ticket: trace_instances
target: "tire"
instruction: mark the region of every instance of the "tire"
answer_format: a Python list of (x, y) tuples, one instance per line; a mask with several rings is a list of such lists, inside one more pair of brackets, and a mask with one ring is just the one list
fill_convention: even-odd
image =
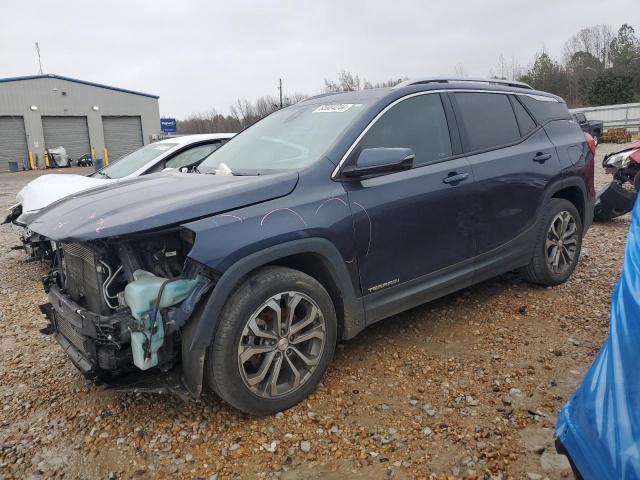
[[(566, 199), (552, 198), (544, 207), (536, 235), (536, 241), (532, 258), (530, 264), (523, 269), (521, 273), (525, 280), (532, 283), (547, 286), (552, 286), (567, 282), (574, 270), (579, 258), (582, 243), (583, 227), (579, 213), (574, 205)], [(570, 217), (567, 223), (567, 232), (571, 230), (571, 225), (575, 225), (575, 232), (571, 237), (567, 234), (565, 239), (561, 242), (557, 240), (554, 232), (560, 232), (564, 219)], [(553, 266), (558, 258), (557, 267)], [(555, 226), (552, 231), (552, 222)], [(554, 250), (554, 241), (556, 250)]]
[[(337, 322), (335, 308), (330, 296), (322, 285), (312, 277), (293, 269), (281, 267), (266, 267), (256, 271), (243, 281), (231, 295), (225, 304), (215, 336), (207, 352), (205, 367), (205, 375), (208, 386), (225, 401), (243, 412), (254, 415), (267, 415), (288, 409), (303, 400), (314, 390), (330, 364), (334, 353), (337, 339)], [(277, 334), (277, 309), (281, 311), (281, 332)], [(288, 313), (293, 305), (294, 319), (289, 329)], [(312, 337), (302, 342), (303, 337)]]

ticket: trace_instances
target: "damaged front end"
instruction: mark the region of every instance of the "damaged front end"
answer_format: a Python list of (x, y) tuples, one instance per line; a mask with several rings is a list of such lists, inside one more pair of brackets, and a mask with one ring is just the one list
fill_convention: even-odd
[(594, 220), (599, 221), (611, 220), (630, 212), (636, 200), (637, 194), (634, 190), (627, 188), (619, 182), (615, 180), (597, 194), (594, 209)]
[[(201, 299), (215, 284), (215, 275), (207, 268), (187, 258), (193, 244), (193, 233), (185, 228), (158, 233), (141, 234), (125, 238), (109, 238), (77, 243), (65, 243), (55, 242), (51, 270), (42, 280), (50, 302), (40, 307), (52, 323), (46, 330), (53, 334), (78, 369), (89, 379), (117, 386), (122, 389), (128, 385), (122, 378), (131, 378), (131, 386), (140, 390), (140, 372), (149, 370), (162, 373), (160, 377), (173, 378), (171, 382), (160, 383), (171, 391), (180, 362), (180, 331), (192, 315)], [(162, 390), (157, 383), (150, 382), (154, 391)]]

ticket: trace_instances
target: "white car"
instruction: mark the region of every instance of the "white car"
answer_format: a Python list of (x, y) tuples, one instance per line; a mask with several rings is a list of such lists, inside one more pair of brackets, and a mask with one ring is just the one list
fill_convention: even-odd
[(57, 201), (77, 193), (142, 175), (159, 172), (169, 169), (186, 169), (190, 171), (196, 169), (198, 164), (223, 144), (233, 137), (234, 133), (188, 135), (167, 139), (147, 145), (87, 176), (71, 174), (51, 174), (38, 177), (22, 188), (16, 196), (17, 204), (12, 207), (4, 223), (12, 222), (29, 255), (45, 259), (49, 250), (49, 243), (46, 239), (34, 238), (28, 227), (31, 218), (37, 214), (40, 210)]

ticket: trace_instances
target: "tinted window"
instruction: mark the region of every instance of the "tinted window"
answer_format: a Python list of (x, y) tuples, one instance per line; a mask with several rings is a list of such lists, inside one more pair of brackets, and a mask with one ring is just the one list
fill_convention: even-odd
[(178, 154), (172, 158), (166, 161), (166, 168), (179, 168), (196, 164), (200, 162), (219, 147), (221, 144), (219, 141), (214, 143), (206, 144), (193, 147)]
[(407, 99), (394, 106), (381, 117), (369, 130), (361, 141), (358, 151), (367, 148), (411, 148), (415, 154), (414, 164), (423, 164), (436, 162), (441, 159), (451, 156), (452, 150), (446, 118), (439, 94), (427, 94)]
[(521, 136), (525, 136), (537, 126), (529, 114), (525, 109), (518, 101), (514, 96), (513, 98), (513, 106), (516, 116), (517, 120), (520, 130)]
[(456, 93), (455, 96), (462, 118), (461, 120), (465, 128), (469, 145), (471, 151), (480, 150), (509, 144), (519, 140), (520, 134), (513, 109), (507, 95), (486, 93)]
[(539, 96), (539, 99), (528, 95), (518, 95), (518, 97), (531, 113), (539, 124), (542, 124), (551, 119), (570, 119), (571, 116), (567, 108), (566, 104), (562, 102), (558, 102), (553, 99), (547, 100), (540, 100), (543, 98), (545, 99), (550, 97)]

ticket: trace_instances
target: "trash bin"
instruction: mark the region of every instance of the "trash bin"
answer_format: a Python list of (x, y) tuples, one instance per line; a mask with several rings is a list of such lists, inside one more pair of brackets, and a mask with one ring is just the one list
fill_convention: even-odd
[(97, 171), (103, 168), (103, 159), (101, 158), (97, 158), (93, 159), (93, 164), (95, 171)]
[(10, 172), (14, 173), (18, 171), (18, 163), (16, 162), (10, 162), (12, 161), (8, 162), (9, 170)]

